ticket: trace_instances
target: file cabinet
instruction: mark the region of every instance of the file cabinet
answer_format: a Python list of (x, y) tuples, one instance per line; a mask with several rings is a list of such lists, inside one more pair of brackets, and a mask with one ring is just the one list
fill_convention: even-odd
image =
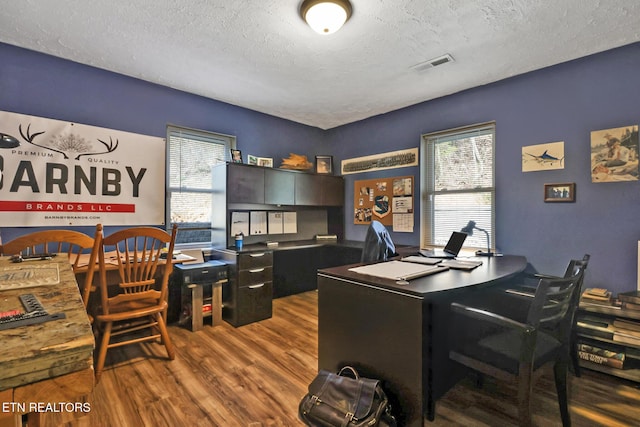
[(229, 267), (229, 283), (223, 290), (223, 310), (222, 315), (224, 320), (236, 327), (266, 319), (272, 317), (273, 273), (273, 251), (245, 252), (239, 252), (231, 250), (214, 250), (214, 256), (225, 261)]

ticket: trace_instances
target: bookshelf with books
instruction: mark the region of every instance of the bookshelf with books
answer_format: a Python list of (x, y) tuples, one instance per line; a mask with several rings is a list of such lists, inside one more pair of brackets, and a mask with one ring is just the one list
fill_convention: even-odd
[(578, 350), (581, 366), (636, 382), (640, 382), (640, 310), (629, 304), (637, 304), (629, 299), (637, 296), (640, 309), (640, 292), (634, 292), (619, 294), (617, 300), (603, 301), (598, 301), (582, 297), (580, 303), (577, 320)]

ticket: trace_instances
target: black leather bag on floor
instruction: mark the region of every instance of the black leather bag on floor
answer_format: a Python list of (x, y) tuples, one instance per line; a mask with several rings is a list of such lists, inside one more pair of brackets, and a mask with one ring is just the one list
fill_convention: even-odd
[[(335, 374), (322, 369), (308, 387), (308, 394), (304, 396), (299, 405), (299, 417), (307, 426), (318, 427), (354, 427), (365, 426), (396, 427), (396, 421), (391, 412), (387, 397), (378, 380), (360, 377), (354, 367), (346, 366)], [(348, 371), (351, 377), (345, 375)]]

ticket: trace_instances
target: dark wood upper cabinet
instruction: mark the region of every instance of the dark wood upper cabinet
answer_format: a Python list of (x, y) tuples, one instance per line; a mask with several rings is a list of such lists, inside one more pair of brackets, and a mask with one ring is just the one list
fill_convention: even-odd
[(312, 206), (317, 206), (322, 205), (322, 184), (319, 178), (322, 178), (318, 175), (308, 174), (296, 174), (295, 185), (295, 205)]
[(344, 203), (344, 181), (342, 177), (325, 175), (303, 174), (296, 175), (295, 201), (296, 205), (317, 206), (342, 206)]
[(265, 193), (265, 204), (286, 205), (294, 205), (295, 201), (295, 180), (296, 174), (290, 172), (277, 169), (264, 169), (264, 181), (265, 185), (264, 189)]
[(344, 197), (345, 193), (344, 188), (344, 180), (342, 177), (334, 176), (320, 175), (322, 191), (322, 204), (328, 206), (344, 206)]
[(265, 169), (261, 167), (246, 166), (235, 164), (228, 164), (227, 192), (227, 196), (229, 203), (246, 203), (265, 204)]
[(344, 181), (342, 177), (336, 176), (315, 174), (230, 163), (227, 166), (226, 185), (227, 203), (236, 203), (297, 206), (344, 206)]
[[(300, 218), (319, 217), (312, 211), (323, 210), (327, 212), (326, 230), (318, 226), (319, 232), (344, 236), (344, 181), (342, 177), (309, 173), (280, 169), (275, 169), (236, 163), (228, 163), (214, 166), (212, 170), (213, 187), (212, 202), (214, 207), (211, 218), (211, 242), (214, 247), (231, 247), (234, 243), (230, 233), (232, 211), (294, 211), (300, 213)], [(258, 242), (263, 236), (246, 236), (250, 243)], [(293, 238), (297, 236), (282, 236)]]

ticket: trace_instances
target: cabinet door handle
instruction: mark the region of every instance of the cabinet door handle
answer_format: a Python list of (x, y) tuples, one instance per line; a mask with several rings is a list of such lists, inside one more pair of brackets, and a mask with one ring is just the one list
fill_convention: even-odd
[(261, 257), (265, 255), (264, 251), (263, 253), (254, 253), (248, 254), (252, 257)]
[(265, 283), (261, 283), (261, 284), (252, 285), (248, 286), (248, 288), (253, 289), (257, 289), (262, 287), (266, 284)]
[(251, 273), (256, 273), (263, 272), (265, 270), (264, 266), (263, 268), (251, 269), (248, 271)]

